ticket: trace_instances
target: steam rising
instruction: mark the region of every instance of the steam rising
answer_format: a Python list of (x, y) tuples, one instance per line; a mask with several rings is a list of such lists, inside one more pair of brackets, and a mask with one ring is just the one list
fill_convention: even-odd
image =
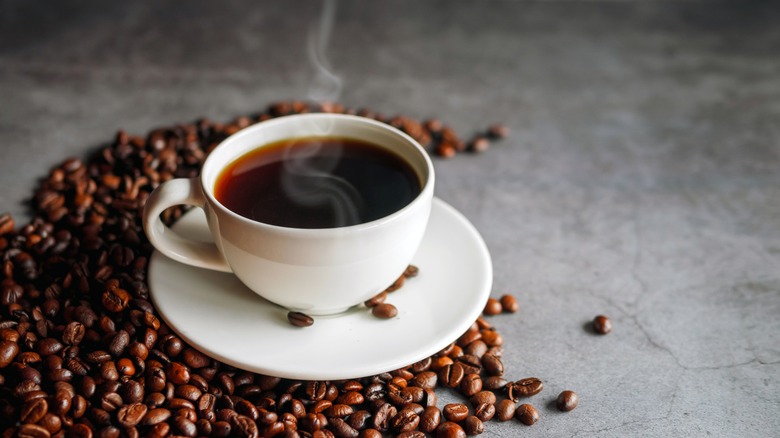
[[(284, 153), (285, 171), (282, 181), (282, 186), (288, 196), (301, 206), (308, 207), (318, 207), (329, 205), (334, 215), (335, 226), (346, 226), (360, 223), (364, 203), (360, 194), (348, 181), (333, 174), (341, 153), (334, 144), (328, 144), (329, 154), (320, 154), (323, 144), (311, 141), (306, 148), (288, 148)], [(336, 13), (336, 0), (323, 0), (323, 5), (317, 26), (310, 31), (308, 37), (308, 51), (309, 59), (314, 69), (314, 77), (309, 88), (308, 99), (320, 103), (336, 101), (340, 96), (342, 88), (342, 80), (334, 73), (325, 55), (330, 40)], [(307, 127), (307, 134), (326, 136), (331, 133), (331, 126), (325, 120)]]
[(332, 72), (332, 68), (325, 55), (330, 39), (335, 19), (336, 7), (336, 0), (323, 0), (323, 7), (319, 19), (318, 26), (310, 31), (308, 37), (308, 50), (309, 58), (315, 70), (315, 75), (309, 90), (309, 98), (317, 102), (336, 101), (340, 96), (342, 88), (342, 80)]

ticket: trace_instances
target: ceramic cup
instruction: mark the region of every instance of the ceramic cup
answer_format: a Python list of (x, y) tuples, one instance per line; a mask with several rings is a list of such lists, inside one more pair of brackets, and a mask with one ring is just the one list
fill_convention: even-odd
[[(197, 178), (170, 180), (160, 185), (147, 200), (143, 214), (144, 231), (155, 248), (174, 260), (197, 267), (233, 273), (250, 289), (265, 299), (291, 310), (317, 315), (339, 313), (372, 297), (392, 284), (403, 272), (412, 259), (422, 239), (430, 214), (434, 185), (434, 170), (429, 156), (415, 140), (393, 127), (367, 118), (337, 114), (303, 114), (277, 118), (248, 127), (226, 139), (211, 152)], [(422, 190), (413, 201), (390, 215), (365, 223), (337, 228), (309, 229), (283, 227), (257, 222), (239, 215), (228, 209), (215, 198), (214, 189), (218, 176), (227, 165), (248, 152), (282, 140), (322, 135), (350, 138), (370, 142), (393, 151), (407, 162), (420, 178)], [(183, 204), (203, 208), (214, 244), (184, 239), (162, 223), (160, 215), (166, 208)]]

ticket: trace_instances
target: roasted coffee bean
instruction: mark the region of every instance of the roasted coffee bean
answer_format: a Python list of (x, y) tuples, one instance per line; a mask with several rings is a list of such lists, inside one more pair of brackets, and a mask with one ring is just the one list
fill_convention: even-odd
[(467, 345), (464, 349), (464, 354), (469, 355), (480, 358), (487, 352), (488, 348), (486, 344), (480, 339), (476, 339), (478, 340), (473, 341)]
[(387, 291), (383, 291), (368, 300), (365, 301), (364, 304), (367, 307), (371, 308), (376, 306), (382, 303), (384, 303), (387, 297)]
[(288, 312), (287, 316), (289, 323), (297, 327), (307, 327), (313, 325), (314, 319), (308, 315), (300, 312)]
[(490, 143), (488, 139), (482, 136), (478, 136), (471, 141), (468, 146), (470, 151), (479, 153), (486, 151), (490, 147)]
[(529, 377), (511, 383), (506, 386), (507, 396), (514, 401), (521, 397), (529, 397), (537, 394), (543, 390), (543, 382), (539, 379), (535, 377)]
[(182, 354), (183, 362), (192, 369), (197, 369), (206, 367), (211, 364), (211, 359), (207, 356), (191, 347), (185, 348)]
[(11, 364), (11, 363), (19, 352), (19, 346), (16, 342), (12, 341), (2, 341), (0, 344), (0, 369), (4, 368)]
[(494, 416), (496, 411), (494, 403), (481, 403), (474, 407), (474, 415), (478, 418), (484, 422), (491, 420)]
[(397, 408), (389, 403), (383, 403), (378, 409), (375, 413), (372, 423), (372, 426), (376, 429), (380, 431), (387, 431), (389, 428), (391, 419), (397, 414)]
[(397, 316), (398, 312), (397, 308), (393, 305), (388, 303), (380, 303), (372, 308), (372, 314), (376, 317), (382, 319), (389, 319)]
[(539, 419), (539, 415), (536, 409), (532, 405), (528, 404), (521, 404), (517, 409), (515, 415), (520, 422), (524, 424), (529, 426), (535, 424)]
[(558, 409), (565, 412), (570, 411), (576, 408), (578, 404), (579, 400), (578, 395), (574, 392), (569, 390), (565, 390), (559, 394), (556, 400), (556, 405)]
[(503, 309), (500, 301), (496, 299), (491, 297), (488, 300), (483, 310), (483, 313), (488, 316), (497, 315), (501, 313)]
[(79, 322), (74, 321), (68, 324), (65, 328), (62, 335), (62, 341), (67, 345), (79, 345), (83, 338), (85, 333), (85, 329), (84, 325)]
[(147, 411), (145, 416), (141, 419), (141, 424), (145, 426), (152, 426), (165, 421), (171, 416), (171, 412), (167, 409), (163, 408), (156, 408)]
[(516, 405), (513, 401), (508, 399), (504, 399), (496, 404), (496, 418), (500, 421), (504, 422), (510, 420), (514, 416), (516, 409)]
[(44, 427), (40, 425), (32, 424), (22, 424), (19, 428), (17, 432), (16, 436), (20, 438), (49, 438), (51, 435), (50, 431)]
[(398, 434), (396, 438), (426, 438), (426, 437), (425, 433), (418, 431), (413, 430), (411, 431), (403, 432)]
[(482, 420), (475, 416), (469, 416), (464, 420), (463, 424), (463, 428), (466, 434), (470, 436), (478, 435), (484, 432), (485, 428), (484, 424)]
[(121, 397), (118, 393), (114, 392), (109, 392), (102, 395), (100, 402), (100, 407), (104, 410), (109, 413), (113, 412), (123, 405), (123, 401)]
[(466, 374), (461, 382), (460, 386), (460, 390), (466, 397), (470, 397), (482, 390), (482, 381), (479, 374), (474, 373), (470, 374)]
[(137, 426), (145, 416), (148, 410), (146, 405), (139, 403), (133, 403), (128, 405), (121, 407), (117, 413), (117, 420), (121, 426), (128, 428)]
[(438, 380), (445, 386), (452, 388), (458, 387), (461, 383), (465, 374), (464, 370), (461, 364), (456, 362), (451, 365), (448, 365), (441, 369), (438, 375)]
[(504, 374), (504, 369), (503, 362), (498, 358), (490, 354), (486, 354), (482, 356), (482, 365), (485, 372), (489, 376), (500, 376)]
[(436, 430), (436, 438), (465, 438), (466, 434), (462, 427), (456, 423), (448, 421), (440, 424)]
[(501, 296), (500, 301), (502, 308), (504, 312), (513, 313), (517, 312), (519, 309), (519, 305), (516, 298), (513, 296), (508, 294), (504, 294), (506, 295)]
[(459, 422), (465, 419), (469, 415), (469, 411), (468, 407), (464, 404), (460, 403), (452, 403), (444, 406), (442, 412), (446, 420), (454, 422)]
[(489, 126), (487, 133), (491, 138), (502, 139), (508, 137), (509, 133), (509, 129), (506, 125), (500, 124), (493, 124)]
[(487, 390), (483, 390), (475, 394), (470, 398), (470, 402), (472, 406), (476, 406), (484, 403), (495, 404), (496, 402), (496, 395), (491, 391)]
[(596, 333), (601, 335), (605, 335), (611, 332), (612, 328), (612, 324), (610, 319), (606, 316), (602, 315), (599, 315), (594, 318), (593, 323), (593, 328)]
[(347, 423), (353, 428), (360, 431), (366, 428), (368, 421), (371, 417), (371, 413), (366, 410), (359, 410), (348, 416)]
[(489, 349), (488, 353), (492, 354), (497, 357), (500, 357), (500, 354), (497, 355), (491, 351), (492, 347), (497, 347), (503, 345), (503, 338), (497, 331), (493, 330), (481, 330), (482, 339), (491, 349)]
[(20, 411), (20, 421), (23, 423), (36, 423), (44, 417), (48, 411), (48, 404), (45, 398), (35, 398), (25, 402)]
[(441, 422), (442, 415), (440, 410), (435, 406), (430, 406), (425, 408), (424, 412), (420, 416), (420, 421), (418, 426), (420, 430), (427, 433), (431, 433), (438, 427)]
[(417, 429), (421, 419), (417, 413), (410, 409), (402, 409), (392, 418), (390, 426), (397, 433), (408, 432)]
[(334, 418), (329, 421), (328, 427), (332, 430), (334, 436), (341, 438), (357, 438), (359, 435), (359, 431), (350, 426), (347, 422), (340, 418)]
[(436, 372), (430, 371), (423, 371), (414, 376), (410, 382), (410, 385), (418, 387), (425, 389), (432, 389), (436, 387), (438, 380), (438, 376)]

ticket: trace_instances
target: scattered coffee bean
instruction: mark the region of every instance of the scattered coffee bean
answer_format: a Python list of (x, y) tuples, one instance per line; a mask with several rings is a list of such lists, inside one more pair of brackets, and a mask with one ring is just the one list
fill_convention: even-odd
[(496, 417), (500, 421), (507, 421), (511, 419), (515, 414), (516, 409), (516, 405), (513, 401), (508, 399), (504, 399), (499, 402), (496, 406)]
[(556, 405), (559, 410), (567, 412), (572, 410), (576, 408), (578, 404), (579, 400), (578, 395), (574, 392), (569, 390), (565, 390), (559, 394), (556, 400)]
[(515, 401), (522, 397), (530, 397), (537, 394), (543, 390), (543, 383), (540, 379), (533, 377), (517, 380), (519, 381), (509, 383), (506, 387), (507, 397)]
[(444, 417), (447, 421), (457, 422), (456, 423), (463, 421), (469, 414), (469, 409), (465, 404), (459, 403), (446, 404), (442, 410)]
[(439, 425), (436, 430), (436, 438), (465, 438), (466, 434), (462, 427), (456, 423), (448, 421)]
[(488, 129), (488, 135), (492, 138), (504, 138), (508, 137), (509, 133), (509, 129), (506, 125), (500, 124), (491, 124)]
[(288, 321), (293, 325), (297, 327), (307, 327), (313, 325), (314, 319), (306, 314), (299, 312), (292, 312), (292, 311), (287, 314)]
[(478, 435), (484, 432), (485, 428), (484, 424), (482, 420), (475, 416), (469, 416), (464, 420), (463, 424), (463, 428), (467, 436), (471, 436)]
[(517, 409), (515, 415), (520, 422), (524, 424), (529, 426), (535, 424), (539, 419), (539, 415), (536, 409), (532, 405), (528, 404), (521, 404)]
[(502, 308), (504, 312), (513, 313), (517, 312), (519, 309), (519, 305), (516, 298), (513, 296), (508, 294), (504, 294), (506, 295), (501, 296), (500, 301)]
[(419, 268), (417, 266), (409, 264), (402, 275), (407, 278), (412, 278), (417, 276), (419, 272)]
[(611, 332), (612, 328), (612, 324), (610, 319), (606, 316), (602, 315), (599, 315), (594, 318), (593, 323), (593, 328), (597, 334), (605, 335)]
[(387, 297), (387, 291), (383, 291), (368, 300), (365, 301), (364, 304), (367, 307), (371, 308), (375, 307), (380, 304), (384, 303)]
[(487, 302), (484, 308), (483, 313), (490, 316), (500, 314), (502, 311), (502, 306), (499, 300), (494, 298), (490, 297)]
[(380, 303), (372, 308), (372, 314), (376, 317), (382, 319), (389, 319), (397, 316), (398, 312), (397, 308), (393, 305), (388, 303)]

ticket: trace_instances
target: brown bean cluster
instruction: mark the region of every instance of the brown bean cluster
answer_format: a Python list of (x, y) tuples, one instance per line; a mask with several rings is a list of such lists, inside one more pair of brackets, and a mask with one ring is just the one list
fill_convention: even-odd
[[(206, 120), (154, 130), (144, 137), (119, 132), (114, 141), (85, 160), (70, 159), (53, 169), (32, 196), (33, 221), (17, 229), (11, 216), (0, 215), (0, 428), (5, 436), (35, 437), (234, 436), (335, 437), (426, 436), (457, 437), (482, 433), (485, 421), (534, 418), (525, 407), (521, 416), (515, 405), (518, 399), (540, 392), (543, 384), (538, 380), (506, 381), (501, 359), (503, 338), (485, 319), (479, 318), (465, 334), (438, 354), (393, 372), (347, 381), (298, 381), (250, 373), (213, 360), (185, 343), (159, 319), (149, 297), (146, 280), (148, 259), (152, 249), (141, 228), (140, 213), (150, 192), (162, 182), (178, 177), (195, 177), (208, 153), (224, 138), (258, 121), (287, 114), (319, 111), (355, 113), (395, 125), (433, 150), (450, 157), (450, 150), (485, 150), (484, 139), (506, 136), (506, 127), (495, 126), (463, 143), (450, 128), (435, 120), (421, 122), (404, 117), (385, 118), (366, 110), (350, 111), (336, 104), (311, 105), (299, 102), (281, 102), (252, 117), (242, 117), (225, 124)], [(459, 392), (469, 402), (438, 407), (436, 389), (446, 387)], [(178, 207), (164, 211), (163, 220), (170, 224), (184, 212)], [(517, 311), (513, 298), (501, 299), (502, 309)]]

